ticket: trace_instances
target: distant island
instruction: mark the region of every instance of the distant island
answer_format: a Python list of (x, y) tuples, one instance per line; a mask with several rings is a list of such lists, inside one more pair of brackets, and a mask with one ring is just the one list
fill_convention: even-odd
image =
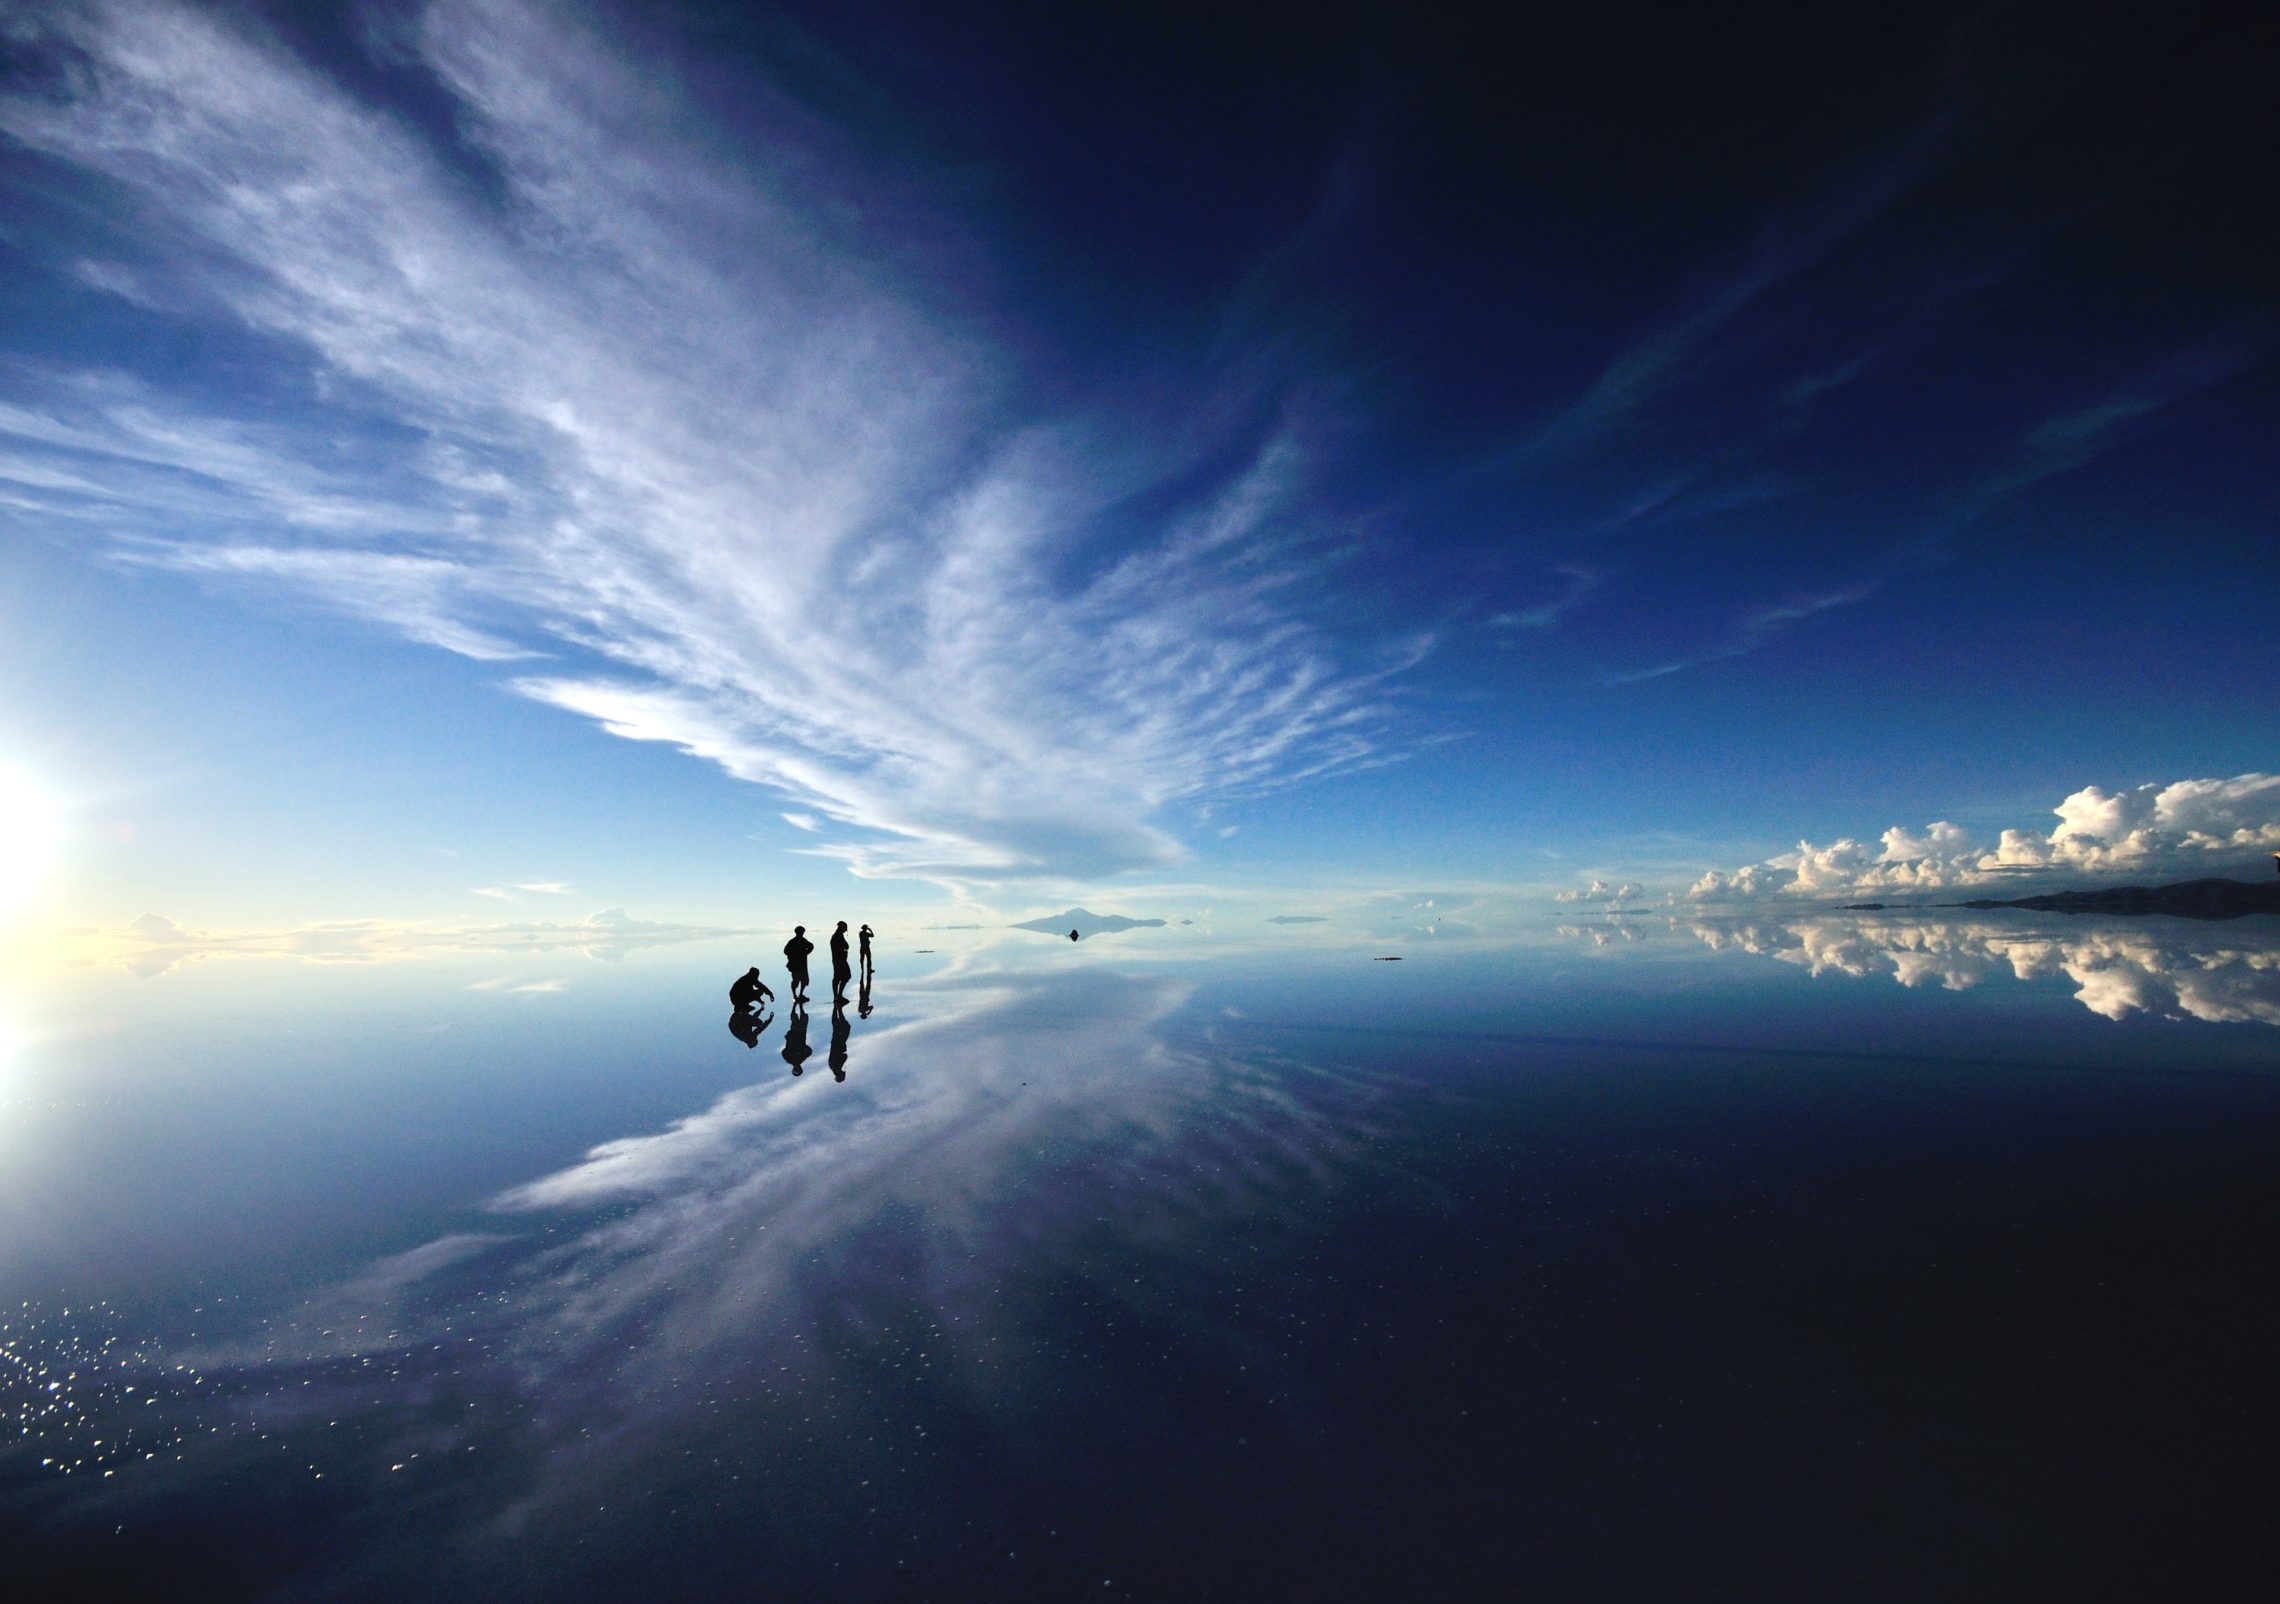
[(1118, 915), (1097, 915), (1081, 908), (1072, 908), (1064, 912), (1014, 924), (1011, 928), (1065, 936), (1073, 931), (1085, 934), (1113, 933), (1136, 928), (1163, 927), (1167, 922), (1162, 919), (1134, 919)]
[(1282, 926), (1328, 922), (1326, 916), (1297, 915), (1271, 916), (1266, 922)]
[(2012, 908), (2072, 913), (2161, 914), (2203, 919), (2228, 919), (2262, 913), (2280, 913), (2280, 880), (2253, 882), (2211, 877), (2157, 887), (2131, 886), (2054, 893), (2009, 900), (1981, 899), (1946, 905), (1974, 909)]

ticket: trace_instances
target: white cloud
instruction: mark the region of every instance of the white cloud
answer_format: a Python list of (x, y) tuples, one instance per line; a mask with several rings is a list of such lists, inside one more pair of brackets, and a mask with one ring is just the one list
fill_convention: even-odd
[(1561, 593), (1548, 600), (1526, 608), (1499, 612), (1489, 617), (1490, 626), (1500, 629), (1549, 629), (1555, 627), (1603, 584), (1603, 576), (1595, 570), (1579, 565), (1562, 565), (1551, 570), (1564, 581)]
[(1881, 575), (1835, 590), (1795, 594), (1781, 601), (1756, 606), (1732, 621), (1720, 639), (1689, 655), (1644, 668), (1613, 673), (1605, 677), (1608, 684), (1630, 684), (1659, 678), (1704, 665), (1748, 655), (1799, 623), (1829, 611), (1861, 602), (1881, 589), (1886, 580)]
[(2280, 775), (2249, 773), (2226, 779), (2193, 779), (2112, 791), (2093, 785), (2074, 792), (2052, 809), (2059, 822), (2047, 835), (2013, 827), (1990, 843), (1945, 820), (1915, 831), (1897, 825), (1883, 832), (1880, 848), (1848, 837), (1824, 846), (1802, 841), (1793, 852), (1731, 871), (1708, 870), (1688, 891), (1696, 901), (1738, 900), (1775, 895), (1825, 897), (1892, 891), (1909, 892), (2007, 885), (2029, 876), (2201, 875), (2258, 868), (2264, 855), (2280, 849)]
[(73, 56), (69, 69), (0, 100), (0, 130), (135, 197), (147, 260), (131, 267), (138, 295), (172, 305), (165, 264), (195, 260), (195, 297), (306, 358), (319, 400), (293, 423), (217, 419), (188, 398), (113, 375), (17, 373), (0, 440), (25, 460), (3, 488), (45, 525), (95, 528), (127, 559), (295, 594), (480, 662), (552, 658), (514, 688), (633, 739), (664, 741), (777, 791), (856, 872), (972, 881), (1162, 864), (1185, 850), (1160, 820), (1177, 805), (1388, 761), (1380, 686), (1430, 648), (1422, 637), (1355, 664), (1291, 611), (1292, 581), (1324, 546), (1305, 519), (1306, 429), (1291, 420), (1234, 476), (1104, 562), (1086, 545), (1090, 521), (1225, 454), (1211, 398), (1181, 409), (1180, 431), (1139, 429), (1113, 396), (1092, 415), (1024, 415), (1013, 361), (951, 308), (916, 244), (944, 230), (891, 201), (782, 105), (754, 104), (756, 159), (725, 155), (654, 65), (625, 63), (571, 12), (519, 0), (437, 0), (410, 30), (412, 55), (442, 88), (496, 184), (469, 184), (411, 130), (215, 15), (167, 4), (99, 3), (25, 24), (24, 47)]
[(1611, 904), (1619, 904), (1637, 899), (1644, 894), (1644, 887), (1632, 881), (1614, 884), (1595, 877), (1583, 889), (1567, 889), (1555, 893), (1554, 901), (1565, 904), (1605, 902)]
[(1929, 171), (1942, 149), (1948, 125), (1944, 117), (1934, 121), (1860, 180), (1794, 215), (1771, 220), (1749, 246), (1736, 269), (1708, 287), (1708, 292), (1616, 353), (1587, 392), (1528, 445), (1527, 454), (1568, 450), (1601, 436), (1630, 419), (1697, 372), (1720, 337), (1751, 308), (1821, 262), (1880, 215)]

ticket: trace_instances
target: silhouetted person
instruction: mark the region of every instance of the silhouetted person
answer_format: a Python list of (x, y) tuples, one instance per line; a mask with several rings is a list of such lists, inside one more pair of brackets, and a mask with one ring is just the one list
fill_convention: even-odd
[(804, 1063), (813, 1053), (807, 1041), (808, 1019), (805, 1009), (795, 1004), (788, 1018), (782, 1056), (791, 1067), (792, 1074), (796, 1077), (802, 1075)]
[(741, 1008), (730, 1017), (728, 1026), (733, 1036), (744, 1044), (748, 1050), (756, 1048), (766, 1021), (759, 1015)]
[(844, 1006), (845, 990), (852, 973), (849, 964), (847, 924), (841, 919), (829, 941), (832, 961), (832, 994), (835, 1008)]
[(873, 1011), (871, 997), (873, 977), (867, 967), (860, 978), (857, 1010), (858, 1016), (867, 1019)]
[(784, 947), (790, 979), (789, 990), (795, 1002), (805, 1002), (809, 983), (808, 959), (814, 948), (814, 944), (806, 939), (803, 926), (796, 926), (793, 936)]
[(835, 1008), (832, 1017), (832, 1033), (827, 1062), (836, 1080), (842, 1082), (846, 1079), (845, 1069), (851, 1026), (846, 1013), (843, 998)]
[(867, 922), (859, 928), (859, 966), (866, 985), (873, 969), (872, 943), (874, 932)]
[(757, 1006), (765, 1006), (764, 1000), (773, 1000), (773, 993), (760, 978), (760, 972), (755, 965), (732, 984), (729, 994), (732, 1005), (740, 1011)]

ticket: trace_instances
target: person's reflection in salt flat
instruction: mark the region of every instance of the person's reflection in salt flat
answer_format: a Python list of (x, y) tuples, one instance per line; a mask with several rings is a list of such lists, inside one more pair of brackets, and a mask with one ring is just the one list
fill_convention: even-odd
[(832, 1018), (832, 1035), (827, 1061), (836, 1081), (844, 1082), (851, 1026), (846, 1014), (845, 1001), (843, 996), (834, 1008)]
[(788, 1018), (782, 1056), (791, 1067), (792, 1074), (796, 1077), (802, 1075), (804, 1063), (813, 1053), (807, 1039), (808, 1019), (804, 1007), (795, 1005)]
[(729, 993), (733, 1010), (729, 1023), (730, 1032), (749, 1049), (756, 1048), (761, 1032), (773, 1021), (767, 1011), (768, 1003), (773, 1000), (773, 993), (760, 978), (756, 965), (733, 982)]
[(871, 998), (872, 986), (872, 976), (866, 971), (861, 978), (858, 991), (857, 1011), (858, 1017), (869, 1018), (874, 1008)]

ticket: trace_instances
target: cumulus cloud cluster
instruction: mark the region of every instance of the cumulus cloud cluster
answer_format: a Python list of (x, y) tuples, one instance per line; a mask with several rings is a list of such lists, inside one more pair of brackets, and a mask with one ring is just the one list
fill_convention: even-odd
[(1570, 888), (1555, 893), (1554, 900), (1560, 904), (1599, 903), (1618, 905), (1635, 900), (1644, 895), (1644, 887), (1634, 882), (1614, 884), (1595, 877), (1583, 889)]
[(2280, 1024), (2280, 946), (2244, 930), (2182, 931), (2172, 928), (2101, 926), (2044, 933), (1994, 921), (1820, 919), (1785, 923), (1695, 924), (1692, 933), (1714, 949), (1750, 953), (1801, 966), (1813, 975), (1888, 976), (1907, 988), (1935, 985), (1960, 992), (2001, 976), (2022, 981), (2063, 977), (2075, 983), (2077, 1000), (2093, 1012), (2117, 1021), (2140, 1012), (2215, 1022)]
[(1824, 846), (1803, 841), (1790, 853), (1730, 871), (1709, 870), (1687, 892), (1696, 901), (1738, 900), (1777, 895), (1820, 898), (1873, 892), (1941, 890), (2012, 882), (2029, 875), (2188, 875), (2240, 870), (2280, 848), (2280, 775), (2249, 773), (2226, 779), (2194, 779), (2109, 791), (2093, 784), (2069, 795), (2053, 810), (2059, 822), (2047, 835), (2007, 828), (1991, 843), (1945, 820), (1919, 830), (1891, 827), (1874, 844), (1847, 837)]
[[(168, 377), (18, 368), (0, 415), (0, 497), (16, 519), (98, 532), (128, 559), (305, 599), (510, 672), (516, 690), (631, 739), (669, 743), (778, 793), (786, 816), (858, 872), (963, 882), (1110, 871), (1180, 857), (1168, 811), (1383, 760), (1382, 685), (1428, 647), (1412, 638), (1350, 660), (1293, 609), (1293, 584), (1337, 535), (1309, 522), (1306, 429), (1293, 417), (1241, 450), (1229, 419), (1258, 398), (1185, 407), (1176, 426), (1145, 428), (1119, 398), (1047, 414), (1025, 399), (1020, 364), (946, 288), (947, 228), (904, 188), (891, 195), (803, 112), (756, 85), (733, 149), (663, 71), (629, 64), (578, 11), (533, 0), (432, 0), (390, 45), (448, 104), (456, 136), (442, 142), (221, 14), (153, 0), (101, 0), (18, 22), (14, 44), (37, 66), (0, 96), (0, 129), (104, 198), (119, 248), (78, 276), (155, 314), (253, 331), (284, 405), (226, 416)], [(1137, 532), (1121, 508), (1162, 508)]]

